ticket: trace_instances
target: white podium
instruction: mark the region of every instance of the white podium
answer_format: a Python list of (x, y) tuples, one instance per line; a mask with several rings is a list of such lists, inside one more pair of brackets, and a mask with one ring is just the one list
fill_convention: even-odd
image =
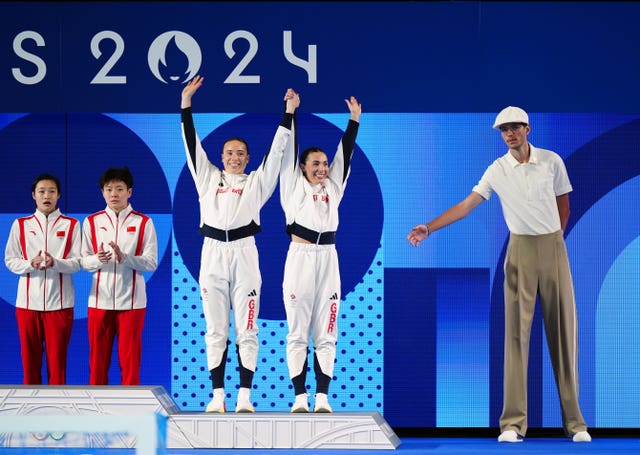
[[(182, 412), (163, 387), (127, 386), (0, 386), (0, 447), (73, 447), (136, 448), (139, 427), (135, 426), (122, 433), (123, 423), (142, 422), (154, 415), (167, 417), (158, 420), (166, 429), (166, 448), (197, 448), (366, 449), (395, 449), (401, 444), (399, 439), (381, 415), (376, 412), (336, 412), (329, 414), (296, 414), (280, 412), (232, 413), (211, 414), (203, 412)], [(16, 437), (16, 425), (7, 426), (8, 416), (19, 416), (24, 422), (37, 421), (39, 427), (25, 428), (26, 436)], [(60, 423), (66, 419), (77, 423), (78, 416), (83, 416), (89, 430), (78, 429), (77, 433), (68, 435), (59, 428), (68, 428)], [(117, 437), (105, 437), (92, 429), (91, 419), (99, 421), (104, 433), (117, 433)], [(50, 430), (43, 428), (43, 417), (52, 421)], [(110, 430), (104, 427), (111, 420), (117, 428)], [(157, 434), (164, 438), (165, 433), (161, 431)], [(155, 453), (163, 453), (160, 447)], [(117, 416), (127, 416), (121, 420)]]

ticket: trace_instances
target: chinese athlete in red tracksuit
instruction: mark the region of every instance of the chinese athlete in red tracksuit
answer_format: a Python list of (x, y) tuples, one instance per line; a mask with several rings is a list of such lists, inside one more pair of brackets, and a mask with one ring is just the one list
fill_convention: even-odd
[(50, 174), (41, 174), (34, 182), (32, 194), (37, 206), (36, 212), (31, 216), (19, 218), (13, 222), (5, 251), (5, 264), (10, 271), (19, 275), (16, 303), (16, 315), (20, 339), (24, 384), (42, 384), (41, 370), (43, 353), (46, 353), (48, 385), (62, 385), (66, 383), (66, 368), (68, 347), (74, 318), (74, 286), (71, 275), (80, 269), (80, 250), (81, 246), (80, 225), (78, 220), (62, 215), (57, 207), (57, 202), (60, 196), (58, 179)]
[(157, 268), (157, 240), (155, 228), (151, 218), (134, 210), (128, 202), (133, 183), (128, 168), (107, 170), (101, 179), (101, 187), (108, 206), (103, 210), (88, 216), (83, 222), (82, 256), (82, 268), (93, 273), (88, 306), (88, 330), (90, 350), (90, 385), (108, 385), (108, 376), (114, 340), (118, 336), (118, 353), (122, 385), (139, 385), (142, 342), (142, 333), (147, 302), (146, 287), (143, 272), (151, 272)]
[(308, 412), (306, 393), (306, 376), (308, 349), (311, 332), (314, 348), (314, 370), (316, 374), (316, 393), (315, 412), (332, 412), (327, 400), (329, 384), (333, 374), (338, 330), (337, 320), (341, 296), (341, 288), (338, 259), (335, 247), (335, 232), (338, 226), (338, 208), (343, 196), (350, 170), (350, 162), (355, 146), (361, 107), (355, 98), (346, 101), (351, 113), (350, 121), (339, 145), (334, 160), (329, 168), (326, 153), (316, 147), (309, 148), (302, 153), (299, 167), (295, 147), (289, 147), (283, 160), (280, 178), (280, 190), (281, 204), (286, 215), (287, 233), (292, 237), (286, 260), (283, 281), (283, 295), (289, 330), (287, 338), (287, 362), (296, 397), (292, 412)]
[(202, 84), (203, 79), (197, 75), (183, 90), (181, 107), (182, 129), (188, 167), (195, 182), (200, 204), (200, 232), (204, 237), (202, 249), (199, 282), (207, 331), (205, 337), (208, 368), (211, 374), (214, 396), (206, 408), (206, 412), (225, 412), (224, 386), (230, 318), (230, 306), (233, 310), (240, 375), (240, 388), (237, 400), (236, 412), (254, 412), (250, 394), (258, 353), (258, 317), (262, 282), (254, 235), (260, 231), (260, 211), (275, 189), (285, 148), (290, 136), (293, 113), (300, 102), (291, 90), (285, 95), (286, 109), (269, 150), (259, 167), (248, 175), (243, 173), (249, 158), (247, 143), (240, 138), (228, 139), (223, 146), (222, 159), (224, 171), (210, 162), (196, 133), (192, 116), (191, 97)]

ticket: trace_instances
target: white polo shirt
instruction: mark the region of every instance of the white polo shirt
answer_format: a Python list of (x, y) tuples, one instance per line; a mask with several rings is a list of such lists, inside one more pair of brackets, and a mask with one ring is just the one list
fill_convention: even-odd
[(556, 197), (571, 192), (572, 188), (563, 160), (558, 154), (549, 150), (537, 148), (530, 144), (530, 157), (528, 163), (519, 163), (509, 152), (497, 159), (489, 166), (476, 186), (472, 190), (488, 200), (494, 191), (500, 199), (504, 217), (510, 232), (523, 235), (536, 235), (547, 234), (559, 231), (561, 226)]

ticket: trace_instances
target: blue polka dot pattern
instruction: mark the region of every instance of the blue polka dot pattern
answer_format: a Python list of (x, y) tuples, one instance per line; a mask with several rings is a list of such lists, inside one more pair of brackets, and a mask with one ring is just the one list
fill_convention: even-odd
[[(352, 292), (342, 298), (338, 327), (339, 333), (334, 378), (330, 388), (331, 402), (335, 411), (383, 411), (383, 281), (382, 250), (379, 249), (369, 270)], [(184, 265), (174, 238), (172, 244), (172, 300), (173, 310), (172, 333), (172, 397), (184, 411), (202, 411), (211, 398), (212, 394), (210, 377), (207, 369), (204, 339), (205, 323), (202, 311), (198, 284)], [(257, 411), (289, 411), (293, 397), (293, 390), (289, 378), (286, 360), (286, 344), (287, 326), (285, 320), (259, 320), (259, 339), (260, 349), (252, 393), (252, 400)], [(235, 334), (230, 329), (230, 343), (225, 382), (228, 409), (234, 409), (238, 385), (238, 367), (235, 346)], [(314, 374), (310, 366), (307, 382), (309, 393), (313, 394), (315, 385)], [(313, 359), (310, 353), (309, 365), (313, 365)]]

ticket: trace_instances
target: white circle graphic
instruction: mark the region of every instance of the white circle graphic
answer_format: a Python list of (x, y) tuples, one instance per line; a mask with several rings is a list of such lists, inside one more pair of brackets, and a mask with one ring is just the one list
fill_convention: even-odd
[[(189, 35), (180, 31), (169, 31), (160, 35), (151, 43), (148, 53), (148, 65), (153, 75), (159, 80), (165, 83), (186, 82), (196, 75), (202, 63), (202, 55), (201, 50), (197, 42)], [(171, 50), (173, 55), (179, 55), (181, 52), (186, 58), (186, 65), (180, 65), (172, 64), (167, 62), (167, 50), (171, 46), (175, 47)]]

